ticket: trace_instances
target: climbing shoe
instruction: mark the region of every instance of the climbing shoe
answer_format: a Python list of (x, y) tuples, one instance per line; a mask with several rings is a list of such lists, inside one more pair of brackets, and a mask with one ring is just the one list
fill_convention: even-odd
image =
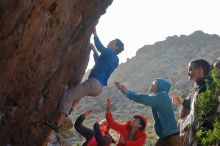
[(44, 121), (44, 124), (52, 129), (56, 132), (59, 132), (59, 130), (62, 126), (61, 124), (59, 127), (57, 122), (46, 121), (45, 123)]

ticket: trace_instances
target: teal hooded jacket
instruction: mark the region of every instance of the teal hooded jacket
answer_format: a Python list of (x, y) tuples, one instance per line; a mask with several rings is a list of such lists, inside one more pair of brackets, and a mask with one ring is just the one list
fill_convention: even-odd
[(171, 84), (167, 81), (163, 79), (156, 79), (156, 81), (157, 93), (154, 95), (150, 95), (138, 93), (134, 92), (129, 90), (127, 94), (126, 95), (128, 98), (136, 102), (149, 106), (151, 106), (152, 111), (154, 120), (155, 120), (154, 128), (156, 133), (160, 138), (164, 138), (175, 133), (177, 133), (179, 132), (175, 118), (171, 100), (168, 94), (170, 90)]

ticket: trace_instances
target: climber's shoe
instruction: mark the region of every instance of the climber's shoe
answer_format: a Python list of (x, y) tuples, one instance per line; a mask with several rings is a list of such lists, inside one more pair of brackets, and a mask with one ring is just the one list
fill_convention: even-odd
[(59, 127), (57, 122), (46, 121), (45, 123), (44, 121), (44, 124), (52, 129), (56, 132), (59, 132), (59, 130), (62, 126), (61, 124)]
[(59, 130), (61, 133), (69, 130), (73, 128), (73, 123), (71, 118), (70, 117), (66, 117), (62, 126)]

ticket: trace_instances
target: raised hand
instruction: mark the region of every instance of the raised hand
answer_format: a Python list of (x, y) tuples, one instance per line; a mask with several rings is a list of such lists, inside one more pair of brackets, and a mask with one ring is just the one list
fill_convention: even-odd
[(128, 90), (126, 86), (122, 84), (117, 81), (114, 81), (115, 86), (124, 94), (127, 94)]
[(90, 110), (86, 110), (83, 114), (86, 116), (88, 116), (92, 113), (92, 109), (88, 109)]
[(117, 81), (114, 81), (114, 85), (120, 90), (121, 85), (120, 87), (121, 84)]
[(183, 100), (184, 102), (183, 98), (182, 98), (178, 96), (172, 96), (172, 102), (177, 105), (179, 105), (183, 104)]
[(108, 96), (106, 99), (106, 111), (109, 112), (110, 112), (111, 104), (111, 102)]

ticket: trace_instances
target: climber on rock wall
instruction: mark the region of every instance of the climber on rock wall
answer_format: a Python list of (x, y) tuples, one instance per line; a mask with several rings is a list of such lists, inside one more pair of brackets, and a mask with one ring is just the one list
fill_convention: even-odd
[[(73, 86), (66, 90), (61, 98), (61, 101), (59, 105), (59, 113), (58, 120), (56, 119), (57, 122), (53, 122), (47, 121), (45, 124), (50, 127), (54, 129), (55, 131), (59, 131), (59, 129), (63, 124), (66, 116), (71, 112), (74, 107), (74, 103), (79, 100), (83, 97), (88, 96), (97, 96), (102, 92), (103, 86), (107, 86), (107, 82), (109, 78), (113, 71), (117, 68), (119, 63), (119, 59), (117, 55), (123, 51), (124, 49), (124, 45), (121, 40), (117, 39), (110, 41), (106, 49), (103, 45), (99, 39), (95, 28), (93, 32), (94, 38), (95, 46), (91, 44), (90, 47), (93, 50), (94, 54), (95, 65), (94, 66), (91, 70), (90, 74), (87, 80), (80, 84), (74, 87), (75, 86)], [(99, 51), (100, 55), (98, 53)]]

